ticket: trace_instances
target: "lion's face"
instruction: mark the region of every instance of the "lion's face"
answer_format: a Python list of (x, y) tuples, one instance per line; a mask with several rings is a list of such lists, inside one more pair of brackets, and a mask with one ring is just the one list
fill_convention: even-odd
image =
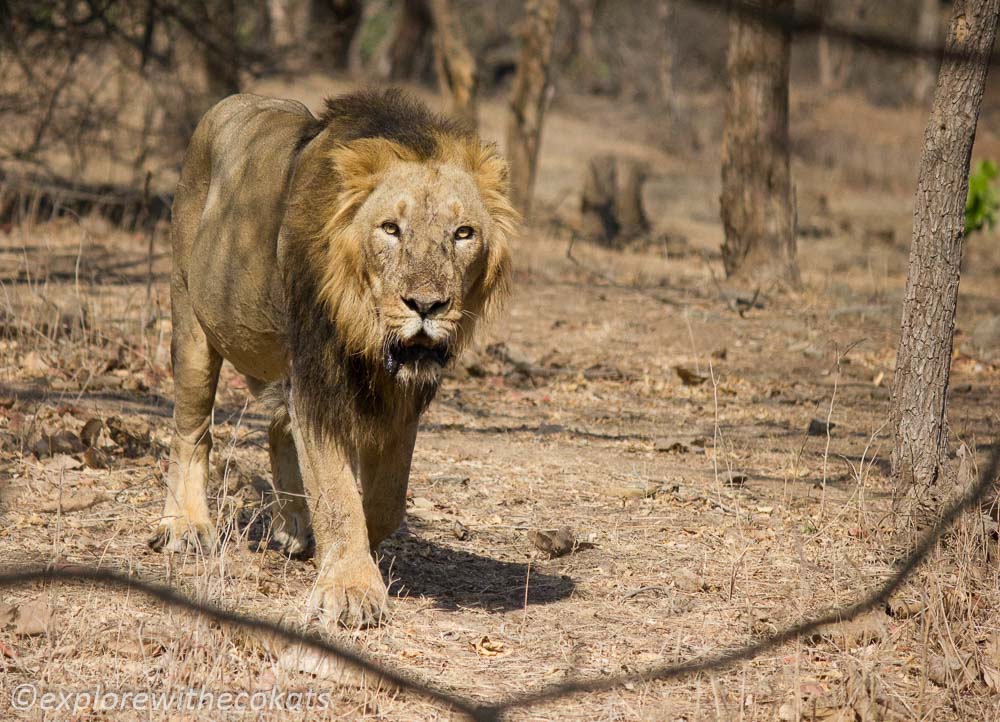
[(318, 268), (318, 296), (336, 329), (337, 341), (349, 356), (365, 358), (372, 366), (381, 367), (397, 385), (435, 384), (450, 359), (455, 357), (472, 336), (478, 323), (500, 305), (509, 290), (511, 271), (509, 241), (519, 219), (507, 196), (507, 165), (493, 147), (470, 137), (441, 138), (431, 158), (383, 138), (364, 138), (323, 151), (318, 163), (307, 156), (296, 179), (295, 200), (290, 207), (283, 232), (291, 248), (301, 248), (305, 265)]
[(465, 306), (469, 292), (484, 272), (494, 226), (471, 174), (453, 164), (400, 162), (388, 168), (354, 217), (352, 235), (362, 239), (368, 273), (367, 284), (377, 314), (383, 367), (402, 383), (434, 381), (456, 350), (463, 316), (472, 311)]

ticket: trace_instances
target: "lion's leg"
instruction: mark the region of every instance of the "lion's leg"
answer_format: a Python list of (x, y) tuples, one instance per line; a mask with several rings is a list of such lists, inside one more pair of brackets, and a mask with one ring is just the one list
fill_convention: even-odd
[(290, 406), (292, 434), (307, 495), (315, 540), (318, 571), (317, 580), (310, 599), (310, 610), (326, 623), (339, 623), (349, 627), (360, 627), (379, 622), (386, 612), (388, 597), (380, 572), (370, 553), (364, 511), (355, 476), (356, 460), (332, 440), (321, 440), (310, 428), (303, 428), (293, 402)]
[(411, 462), (417, 430), (417, 422), (409, 423), (397, 436), (376, 449), (367, 450), (361, 454), (361, 475), (364, 509), (370, 547), (374, 551), (381, 542), (398, 528), (405, 516), (405, 502)]
[(216, 536), (207, 504), (206, 485), (209, 473), (209, 457), (212, 446), (211, 417), (222, 358), (211, 346), (192, 310), (186, 289), (176, 281), (172, 293), (173, 334), (171, 348), (175, 390), (174, 433), (170, 449), (170, 464), (167, 477), (168, 490), (163, 515), (156, 531), (149, 543), (153, 550), (184, 551), (190, 548), (212, 551), (216, 544)]
[(269, 432), (269, 449), (272, 473), (273, 501), (271, 508), (271, 537), (288, 554), (300, 554), (308, 547), (309, 513), (299, 461), (286, 412), (282, 412), (272, 422)]

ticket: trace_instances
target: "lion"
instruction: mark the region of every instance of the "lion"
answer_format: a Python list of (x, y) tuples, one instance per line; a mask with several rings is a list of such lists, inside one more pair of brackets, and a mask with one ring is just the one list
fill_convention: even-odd
[(387, 590), (373, 556), (378, 545), (401, 524), (418, 420), (434, 396), (446, 368), (509, 294), (511, 279), (510, 241), (519, 219), (508, 198), (508, 167), (494, 146), (396, 90), (365, 90), (329, 99), (320, 118), (299, 103), (242, 93), (219, 102), (200, 120), (188, 148), (173, 205), (171, 294), (173, 331), (170, 349), (176, 393), (165, 508), (149, 546), (166, 551), (214, 551), (217, 539), (206, 496), (214, 398), (223, 358), (245, 376), (252, 392), (278, 399), (268, 438), (274, 496), (271, 532), (290, 555), (304, 551), (312, 528), (318, 573), (307, 607), (322, 622), (355, 627), (378, 623), (387, 611)]

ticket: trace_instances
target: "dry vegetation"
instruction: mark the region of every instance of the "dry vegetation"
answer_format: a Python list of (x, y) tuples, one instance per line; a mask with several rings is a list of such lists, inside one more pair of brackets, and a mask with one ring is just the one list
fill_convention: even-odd
[[(340, 636), (377, 659), (455, 692), (488, 701), (570, 678), (611, 675), (704, 654), (759, 637), (856, 597), (891, 571), (886, 419), (905, 266), (913, 176), (924, 112), (875, 107), (858, 96), (825, 97), (798, 93), (792, 104), (804, 290), (780, 295), (739, 296), (719, 287), (718, 96), (691, 96), (684, 114), (669, 123), (614, 100), (572, 96), (557, 99), (547, 122), (538, 184), (542, 220), (517, 243), (517, 288), (508, 314), (457, 367), (424, 420), (414, 461), (407, 525), (382, 546), (382, 566), (396, 598), (390, 625)], [(116, 231), (97, 219), (68, 219), (4, 229), (0, 238), (0, 557), (4, 565), (98, 566), (170, 583), (193, 597), (264, 618), (298, 623), (315, 572), (313, 562), (266, 551), (266, 420), (248, 397), (243, 379), (225, 366), (215, 418), (216, 481), (211, 502), (227, 535), (221, 555), (211, 559), (154, 555), (144, 543), (160, 510), (172, 393), (169, 365), (168, 240), (160, 227), (149, 276), (146, 235)], [(517, 719), (916, 720), (1000, 719), (1000, 578), (993, 518), (969, 517), (887, 610), (724, 672), (579, 696), (515, 714)], [(26, 681), (50, 690), (329, 690), (336, 704), (326, 712), (262, 713), (261, 719), (441, 719), (450, 711), (242, 634), (127, 594), (73, 584), (4, 590), (0, 608), (0, 717), (9, 718), (9, 692)], [(951, 434), (972, 452), (964, 459), (968, 475), (998, 430), (999, 352), (977, 346), (972, 329), (999, 310), (1000, 245), (992, 232), (970, 240), (961, 296), (951, 412)], [(656, 240), (619, 254), (570, 240), (585, 162), (598, 151), (641, 158), (653, 166), (646, 196)], [(313, 76), (291, 85), (274, 79), (254, 89), (316, 103), (338, 85)], [(550, 559), (536, 533), (567, 527), (576, 540), (571, 553)], [(497, 99), (481, 106), (484, 134), (502, 137), (503, 106)], [(1000, 143), (985, 120), (976, 154), (1000, 157)], [(205, 719), (175, 713), (132, 715), (137, 719)], [(73, 720), (100, 717), (84, 709)]]

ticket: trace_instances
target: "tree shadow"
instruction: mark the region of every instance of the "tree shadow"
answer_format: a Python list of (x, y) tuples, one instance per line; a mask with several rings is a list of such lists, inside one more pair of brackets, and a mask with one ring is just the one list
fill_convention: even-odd
[(527, 582), (527, 605), (544, 605), (567, 598), (576, 586), (569, 576), (548, 574), (532, 568), (529, 580), (527, 563), (510, 562), (483, 556), (464, 550), (447, 547), (417, 536), (405, 527), (383, 543), (381, 550), (381, 569), (386, 579), (391, 579), (390, 594), (401, 597), (432, 597), (440, 608), (450, 610), (472, 607), (493, 611), (508, 611), (525, 608), (525, 586)]

